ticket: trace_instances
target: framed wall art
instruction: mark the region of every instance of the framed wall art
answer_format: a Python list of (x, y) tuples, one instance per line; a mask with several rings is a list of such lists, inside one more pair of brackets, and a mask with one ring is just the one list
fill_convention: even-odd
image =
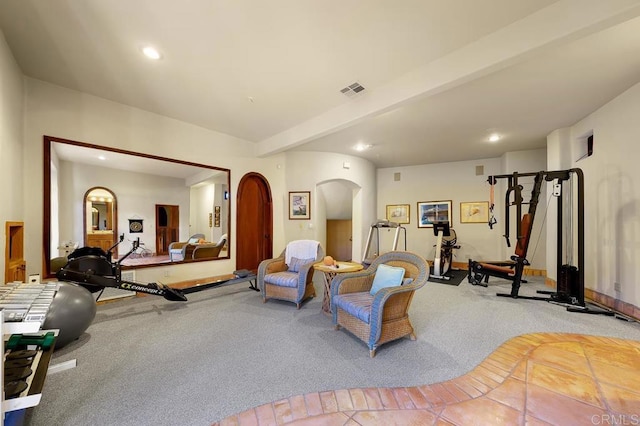
[(460, 202), (460, 223), (488, 223), (489, 217), (489, 202)]
[(443, 200), (439, 201), (435, 201), (417, 202), (418, 228), (433, 228), (433, 222), (440, 221), (449, 221), (451, 224), (451, 218), (452, 200)]
[(220, 217), (221, 207), (219, 206), (215, 206), (214, 209), (214, 227), (220, 227)]
[(410, 223), (410, 208), (409, 204), (399, 204), (395, 205), (386, 205), (386, 219), (391, 222), (402, 224), (406, 224)]
[(132, 233), (142, 233), (143, 231), (143, 219), (128, 219), (129, 223), (129, 232)]
[(306, 220), (310, 219), (310, 212), (311, 208), (310, 199), (310, 191), (298, 191), (296, 192), (289, 192), (289, 220)]

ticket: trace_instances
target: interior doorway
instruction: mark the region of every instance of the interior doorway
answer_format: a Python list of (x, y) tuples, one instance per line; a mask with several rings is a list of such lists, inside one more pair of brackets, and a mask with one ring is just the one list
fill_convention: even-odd
[[(354, 204), (360, 187), (352, 181), (337, 179), (319, 183), (317, 187), (317, 205), (319, 211), (324, 212), (325, 221), (325, 240), (326, 254), (331, 256), (340, 261), (358, 261), (358, 256), (354, 254), (354, 244), (358, 248), (362, 238), (356, 233), (361, 221), (359, 217), (354, 218)], [(359, 223), (354, 225), (355, 221)]]
[(169, 246), (172, 242), (179, 241), (179, 205), (170, 205), (158, 204), (155, 206), (156, 214), (156, 227), (155, 231), (156, 237), (156, 255), (169, 255)]
[(271, 190), (267, 180), (258, 173), (252, 172), (243, 176), (238, 186), (237, 202), (237, 213), (236, 228), (237, 232), (236, 245), (236, 268), (256, 271), (260, 262), (273, 257), (272, 237), (273, 221)]
[(344, 261), (352, 261), (352, 219), (344, 219), (342, 220), (327, 220), (326, 231), (326, 252), (332, 255), (335, 260)]

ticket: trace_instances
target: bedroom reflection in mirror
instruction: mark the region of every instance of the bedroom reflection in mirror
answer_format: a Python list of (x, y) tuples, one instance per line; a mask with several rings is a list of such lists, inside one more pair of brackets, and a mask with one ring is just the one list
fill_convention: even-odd
[[(223, 168), (52, 137), (44, 136), (43, 270), (46, 277), (51, 277), (51, 261), (66, 257), (75, 247), (92, 246), (106, 250), (123, 239), (112, 251), (114, 260), (121, 259), (134, 247), (134, 242), (139, 239), (140, 246), (121, 263), (126, 268), (137, 268), (186, 262), (229, 259), (229, 242), (225, 240), (224, 249), (214, 256), (205, 249), (206, 244), (214, 245), (229, 233), (230, 213), (228, 194), (230, 182), (230, 170)], [(195, 233), (203, 234), (199, 255), (171, 262), (167, 247), (173, 242), (186, 241)], [(209, 227), (208, 213), (214, 211), (216, 206), (220, 206), (220, 227)], [(171, 208), (175, 213), (167, 214)]]

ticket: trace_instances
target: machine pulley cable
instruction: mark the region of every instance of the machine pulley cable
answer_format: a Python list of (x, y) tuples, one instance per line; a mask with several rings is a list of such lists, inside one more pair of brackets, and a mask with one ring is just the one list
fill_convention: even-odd
[(549, 199), (547, 201), (546, 206), (543, 217), (539, 232), (538, 237), (535, 244), (532, 256), (529, 258), (533, 260), (535, 256), (537, 249), (546, 221), (548, 211), (550, 202), (553, 195), (553, 193), (549, 195)]

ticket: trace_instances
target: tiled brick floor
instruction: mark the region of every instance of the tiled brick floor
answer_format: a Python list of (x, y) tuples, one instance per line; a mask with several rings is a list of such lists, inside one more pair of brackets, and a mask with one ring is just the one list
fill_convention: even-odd
[(500, 347), (468, 374), (445, 382), (416, 387), (398, 388), (371, 388), (339, 390), (301, 395), (263, 405), (229, 417), (215, 424), (220, 426), (277, 425), (466, 425), (574, 425), (640, 424), (640, 342), (636, 341), (572, 334), (540, 333), (520, 336), (510, 340)]

